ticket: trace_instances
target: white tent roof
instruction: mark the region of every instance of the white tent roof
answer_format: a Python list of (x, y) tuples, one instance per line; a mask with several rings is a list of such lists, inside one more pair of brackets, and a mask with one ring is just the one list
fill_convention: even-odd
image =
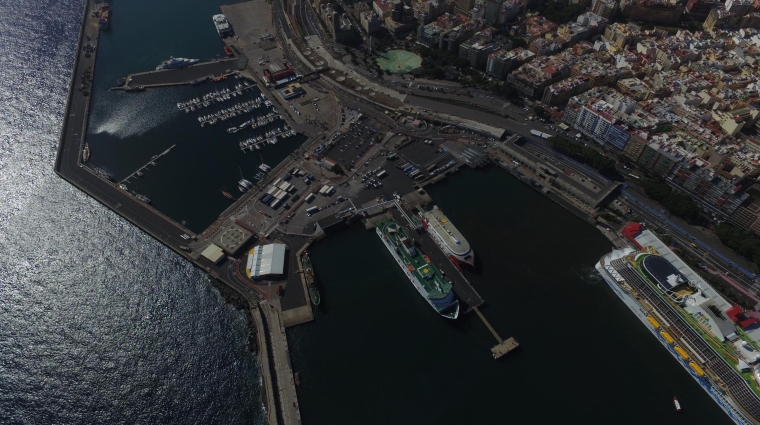
[(286, 248), (284, 244), (270, 244), (268, 245), (262, 245), (254, 247), (253, 253), (248, 256), (247, 267), (251, 272), (251, 277), (258, 277), (268, 275), (280, 275), (284, 273), (285, 251)]

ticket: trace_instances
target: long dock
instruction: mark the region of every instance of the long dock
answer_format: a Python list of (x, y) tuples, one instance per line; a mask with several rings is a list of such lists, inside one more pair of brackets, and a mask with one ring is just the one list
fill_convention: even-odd
[(145, 164), (119, 182), (121, 184), (128, 181), (133, 177), (142, 171), (142, 170), (147, 169), (148, 165), (156, 166), (155, 161), (161, 157), (169, 153), (176, 145), (176, 144), (170, 147), (161, 153), (152, 157), (150, 161)]
[(199, 63), (183, 68), (154, 70), (140, 73), (131, 74), (126, 77), (126, 84), (122, 87), (113, 87), (112, 90), (126, 90), (130, 88), (142, 87), (144, 88), (174, 86), (175, 85), (189, 85), (192, 81), (211, 76), (226, 76), (241, 70), (240, 66), (247, 62), (238, 58), (231, 58)]

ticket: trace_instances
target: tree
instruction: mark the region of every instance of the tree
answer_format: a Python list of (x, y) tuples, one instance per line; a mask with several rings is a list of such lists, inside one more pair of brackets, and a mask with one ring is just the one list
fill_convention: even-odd
[(344, 175), (345, 173), (341, 166), (339, 164), (335, 164), (331, 169), (332, 172), (339, 175)]

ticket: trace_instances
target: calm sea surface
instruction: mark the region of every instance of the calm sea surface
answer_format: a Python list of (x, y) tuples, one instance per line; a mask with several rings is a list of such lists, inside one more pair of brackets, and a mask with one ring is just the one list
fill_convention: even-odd
[[(503, 338), (514, 336), (522, 346), (497, 363), (489, 351), (496, 341), (473, 313), (453, 323), (437, 316), (408, 281), (375, 233), (356, 226), (316, 244), (310, 251), (323, 299), (314, 323), (296, 328), (289, 334), (295, 369), (300, 371), (301, 385), (300, 401), (303, 417), (315, 424), (477, 424), (507, 423), (524, 424), (733, 424), (591, 268), (612, 246), (598, 231), (495, 166), (483, 171), (464, 170), (444, 183), (429, 189), (432, 197), (467, 238), (477, 254), (476, 269), (466, 275), (487, 302), (481, 311)], [(677, 415), (671, 402), (676, 395), (685, 411)]]
[[(47, 1), (0, 1), (0, 190), (0, 424), (262, 424), (259, 372), (255, 356), (246, 351), (246, 316), (225, 303), (204, 274), (148, 236), (56, 176), (53, 169), (83, 3), (77, 0)], [(172, 15), (184, 16), (180, 2), (133, 2), (115, 2), (114, 33), (125, 30), (120, 17), (130, 7), (137, 14), (159, 13), (174, 26)], [(158, 44), (177, 36), (157, 26), (141, 29)], [(141, 57), (147, 52), (126, 48), (118, 54), (127, 60)], [(213, 2), (197, 2), (207, 8), (198, 12), (207, 21)], [(109, 112), (123, 113), (119, 107)]]

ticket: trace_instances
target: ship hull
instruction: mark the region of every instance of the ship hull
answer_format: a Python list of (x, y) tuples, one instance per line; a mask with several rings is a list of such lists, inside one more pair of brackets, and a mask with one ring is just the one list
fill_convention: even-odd
[(648, 312), (631, 294), (615, 282), (607, 273), (604, 269), (600, 262), (594, 266), (597, 271), (612, 290), (634, 314), (686, 371), (691, 375), (708, 394), (735, 423), (741, 425), (750, 425), (754, 423), (741, 414), (739, 409), (729, 395), (708, 379), (699, 377), (689, 366), (688, 362), (684, 362), (679, 355), (673, 348), (651, 325), (647, 320)]
[(475, 259), (474, 251), (471, 249), (464, 253), (458, 253), (453, 251), (441, 238), (432, 226), (426, 224), (425, 228), (426, 232), (430, 235), (432, 240), (436, 243), (443, 253), (454, 258), (458, 263), (462, 263), (474, 267)]
[(401, 269), (419, 293), (436, 313), (446, 318), (454, 320), (458, 317), (459, 311), (458, 299), (456, 302), (456, 306), (451, 307), (455, 309), (455, 313), (450, 317), (445, 315), (434, 306), (432, 302), (428, 299), (427, 294), (423, 286), (419, 281), (416, 276), (410, 272), (406, 265), (398, 255), (390, 242), (386, 240), (380, 228), (376, 228), (376, 232), (381, 240), (393, 257)]

